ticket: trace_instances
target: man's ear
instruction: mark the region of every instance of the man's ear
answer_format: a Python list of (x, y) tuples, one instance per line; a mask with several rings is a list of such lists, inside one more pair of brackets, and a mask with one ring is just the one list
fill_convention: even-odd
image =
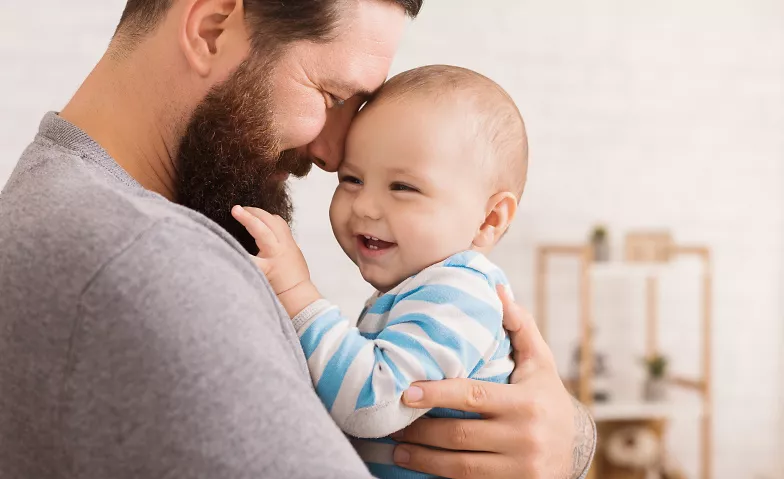
[[(215, 68), (222, 70), (221, 61), (225, 56), (234, 56), (237, 45), (232, 45), (231, 40), (239, 38), (248, 38), (244, 29), (244, 13), (242, 0), (187, 0), (182, 11), (181, 24), (179, 39), (180, 45), (187, 62), (196, 73), (202, 77), (207, 77), (214, 73)], [(237, 28), (243, 30), (238, 36)]]
[(488, 200), (488, 204), (486, 210), (486, 217), (484, 222), (477, 233), (473, 241), (473, 245), (479, 248), (485, 248), (494, 246), (501, 238), (508, 228), (515, 216), (518, 205), (516, 196), (510, 192), (502, 192), (494, 195)]

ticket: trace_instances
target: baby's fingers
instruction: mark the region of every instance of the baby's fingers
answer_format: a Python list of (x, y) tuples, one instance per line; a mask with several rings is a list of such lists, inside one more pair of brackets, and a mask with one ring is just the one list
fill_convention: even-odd
[(260, 256), (265, 256), (270, 254), (272, 249), (277, 246), (278, 240), (273, 232), (263, 221), (240, 206), (234, 206), (231, 211), (233, 217), (243, 225), (249, 233), (253, 236), (260, 251)]
[(277, 215), (274, 215), (262, 209), (254, 207), (244, 207), (245, 210), (262, 221), (265, 225), (271, 229), (278, 239), (279, 241), (283, 241), (286, 236), (291, 236), (291, 232), (288, 224), (284, 219)]
[(271, 269), (270, 261), (266, 259), (251, 255), (249, 255), (252, 261), (261, 271), (265, 276), (268, 275)]

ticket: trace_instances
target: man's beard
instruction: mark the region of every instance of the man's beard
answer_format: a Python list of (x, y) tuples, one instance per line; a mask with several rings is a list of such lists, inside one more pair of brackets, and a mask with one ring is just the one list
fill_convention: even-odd
[(213, 88), (193, 113), (180, 144), (176, 162), (176, 202), (203, 214), (221, 226), (239, 241), (250, 254), (258, 254), (258, 249), (253, 238), (230, 214), (233, 205), (254, 206), (280, 216), (290, 223), (293, 209), (285, 182), (280, 175), (288, 173), (298, 177), (306, 176), (313, 164), (294, 150), (279, 151), (279, 139), (275, 130), (271, 98), (271, 77), (272, 61), (257, 60), (244, 61), (227, 81)]

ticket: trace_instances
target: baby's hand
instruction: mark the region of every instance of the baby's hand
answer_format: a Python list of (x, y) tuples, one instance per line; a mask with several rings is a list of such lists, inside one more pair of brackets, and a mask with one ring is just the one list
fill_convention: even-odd
[(241, 223), (254, 238), (260, 251), (253, 259), (265, 275), (275, 292), (279, 297), (299, 286), (310, 283), (310, 275), (305, 259), (293, 238), (291, 231), (287, 223), (280, 217), (269, 213), (261, 209), (249, 207), (234, 206), (231, 211), (234, 218)]

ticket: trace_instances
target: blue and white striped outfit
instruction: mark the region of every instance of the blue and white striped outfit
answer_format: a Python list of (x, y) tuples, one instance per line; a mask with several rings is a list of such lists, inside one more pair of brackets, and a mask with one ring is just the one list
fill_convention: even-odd
[(503, 311), (495, 286), (508, 283), (502, 271), (484, 256), (476, 252), (466, 251), (452, 256), (407, 279), (385, 294), (377, 293), (372, 296), (362, 313), (356, 327), (326, 300), (319, 300), (293, 319), (304, 352), (316, 391), (333, 418), (343, 431), (356, 438), (379, 438), (372, 441), (355, 439), (353, 443), (375, 476), (385, 478), (422, 478), (431, 476), (406, 470), (393, 465), (392, 452), (395, 442), (385, 437), (404, 428), (426, 412), (429, 417), (479, 417), (468, 413), (445, 409), (424, 410), (408, 408), (402, 404), (401, 395), (414, 381), (453, 378), (470, 378), (506, 384), (514, 367), (509, 339), (502, 325)]

